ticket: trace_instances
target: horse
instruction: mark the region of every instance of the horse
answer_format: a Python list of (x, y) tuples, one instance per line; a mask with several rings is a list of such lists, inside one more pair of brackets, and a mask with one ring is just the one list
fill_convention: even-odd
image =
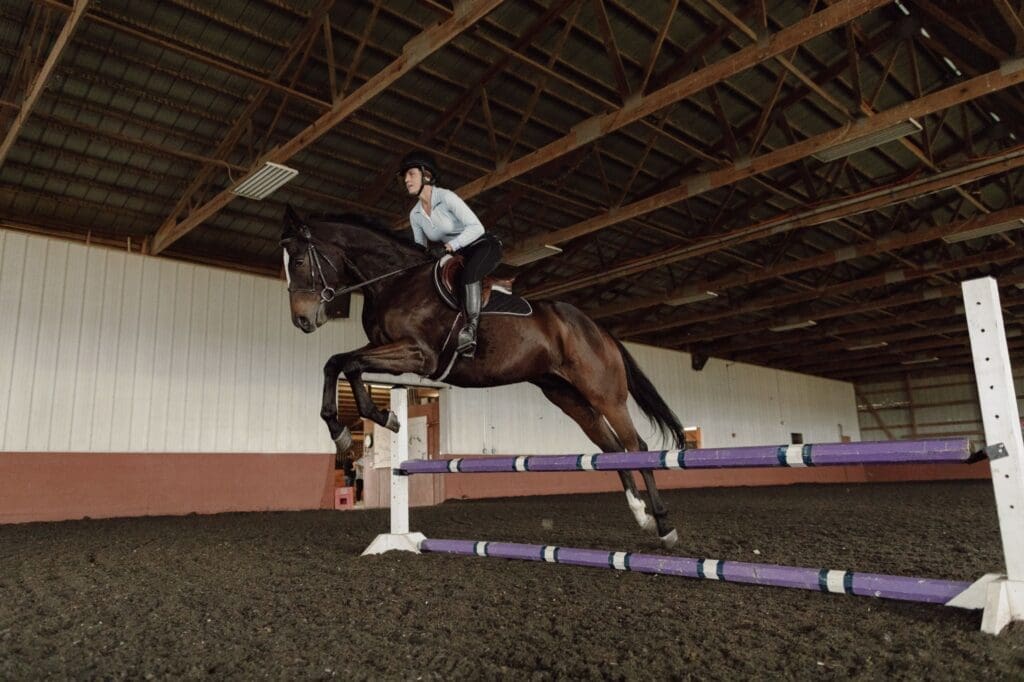
[[(340, 454), (352, 446), (351, 431), (338, 420), (336, 395), (338, 378), (343, 373), (352, 389), (360, 415), (396, 432), (400, 426), (394, 414), (375, 405), (362, 380), (364, 371), (392, 374), (412, 373), (433, 378), (445, 371), (444, 382), (458, 387), (490, 387), (529, 381), (578, 425), (602, 452), (645, 451), (649, 448), (638, 433), (626, 406), (630, 394), (647, 418), (680, 449), (684, 447), (683, 427), (622, 343), (569, 303), (541, 301), (533, 303), (530, 316), (482, 315), (475, 356), (443, 358), (465, 315), (442, 300), (434, 285), (434, 262), (422, 249), (371, 218), (355, 214), (309, 216), (304, 221), (290, 205), (285, 212), (281, 241), (293, 325), (310, 334), (340, 312), (339, 298), (346, 284), (363, 289), (362, 325), (370, 343), (358, 349), (332, 355), (325, 364), (321, 415)], [(631, 471), (620, 471), (620, 476), (631, 512), (642, 529), (656, 532), (664, 547), (674, 546), (678, 535), (667, 519), (667, 510), (657, 490), (653, 471), (641, 471), (647, 493), (648, 510), (640, 497)]]

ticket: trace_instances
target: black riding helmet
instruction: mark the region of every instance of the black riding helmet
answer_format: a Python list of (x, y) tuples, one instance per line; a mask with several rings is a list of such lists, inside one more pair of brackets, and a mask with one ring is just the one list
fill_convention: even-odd
[[(415, 150), (406, 154), (402, 159), (399, 170), (399, 176), (401, 179), (410, 168), (419, 168), (424, 174), (423, 185), (437, 185), (439, 176), (437, 163), (435, 158), (431, 153)], [(426, 177), (429, 173), (429, 179)]]

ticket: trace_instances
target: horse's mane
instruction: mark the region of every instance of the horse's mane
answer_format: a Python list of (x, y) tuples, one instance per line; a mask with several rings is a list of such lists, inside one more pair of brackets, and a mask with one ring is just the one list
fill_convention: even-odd
[(384, 239), (393, 245), (411, 254), (422, 255), (420, 248), (410, 236), (408, 231), (397, 231), (380, 219), (372, 216), (355, 213), (320, 213), (308, 215), (308, 220), (313, 223), (332, 226), (342, 225), (365, 229)]

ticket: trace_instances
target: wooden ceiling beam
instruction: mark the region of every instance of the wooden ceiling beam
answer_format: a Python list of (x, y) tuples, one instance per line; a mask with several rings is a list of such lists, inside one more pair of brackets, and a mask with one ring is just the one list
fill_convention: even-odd
[(655, 40), (652, 44), (647, 64), (644, 68), (640, 86), (638, 88), (638, 92), (644, 93), (652, 75), (668, 31), (676, 14), (679, 2), (679, 0), (671, 0), (668, 8), (666, 12), (665, 18)]
[[(271, 88), (280, 93), (287, 94), (317, 107), (329, 105), (318, 98), (299, 91), (290, 90), (283, 85), (276, 83), (268, 78), (229, 62), (225, 58), (181, 44), (171, 38), (153, 34), (127, 25), (100, 13), (95, 9), (87, 12), (85, 17), (88, 21), (105, 27), (119, 33), (130, 36), (142, 42), (154, 45), (243, 79)], [(37, 0), (53, 7), (66, 11), (72, 9), (58, 0)]]
[[(276, 84), (279, 80), (283, 78), (289, 67), (307, 44), (311, 45), (333, 5), (335, 0), (320, 0), (304, 27), (297, 34), (283, 57), (270, 74), (269, 80)], [(274, 88), (268, 85), (259, 90), (246, 105), (212, 153), (213, 158), (221, 161), (227, 158), (233, 150), (255, 115)], [(194, 199), (200, 196), (200, 191), (206, 186), (217, 167), (208, 163), (200, 168), (193, 179), (181, 192), (172, 210), (157, 229), (154, 243), (158, 242), (160, 233), (166, 234), (175, 225), (182, 213), (191, 208)], [(288, 89), (293, 90), (294, 83)]]
[[(890, 58), (883, 68), (883, 72), (875, 91), (869, 100), (864, 97), (860, 86), (859, 71), (856, 71), (855, 95), (860, 112), (868, 117), (875, 116), (878, 112), (875, 107), (875, 103), (890, 73), (892, 65), (898, 53), (900, 44), (898, 40), (894, 45)], [(940, 170), (929, 154), (918, 146), (909, 135), (899, 138), (898, 142), (927, 168), (933, 171)], [(983, 213), (987, 213), (991, 210), (980, 200), (958, 186), (953, 189), (967, 202)], [(850, 25), (849, 39), (852, 43), (851, 55), (857, 55), (856, 44), (868, 42), (866, 37), (858, 27)]]
[[(814, 344), (851, 335), (867, 334), (867, 339), (887, 328), (945, 321), (954, 316), (963, 316), (962, 306), (942, 306), (942, 308), (912, 311), (899, 311), (899, 314), (883, 319), (873, 318), (862, 321), (820, 325), (807, 329), (784, 338), (775, 338), (778, 334), (751, 339), (746, 339), (713, 344), (705, 348), (708, 354), (726, 358), (743, 358), (752, 351), (775, 348), (781, 345), (798, 351), (805, 344)], [(934, 325), (929, 323), (924, 329)]]
[(841, 247), (807, 258), (800, 259), (757, 270), (735, 273), (722, 277), (690, 283), (664, 295), (655, 296), (584, 310), (594, 320), (663, 304), (668, 301), (711, 291), (719, 295), (735, 287), (747, 286), (783, 276), (901, 249), (937, 240), (963, 232), (1024, 218), (1024, 204), (951, 224), (940, 225), (907, 233), (898, 233), (879, 239), (871, 239), (855, 244)]
[[(620, 327), (614, 332), (621, 338), (632, 338), (675, 329), (681, 326), (700, 324), (722, 320), (780, 307), (825, 300), (836, 295), (849, 294), (910, 282), (964, 269), (979, 267), (988, 264), (1008, 262), (1024, 258), (1024, 249), (1015, 246), (994, 252), (985, 252), (967, 257), (939, 263), (928, 267), (895, 269), (824, 287), (787, 294), (768, 296), (704, 313), (691, 313), (648, 324), (631, 323)], [(815, 312), (801, 313), (801, 321), (815, 319)]]
[[(305, 129), (285, 143), (274, 148), (253, 164), (254, 171), (267, 162), (283, 163), (318, 140), (330, 130), (451, 41), (500, 4), (504, 0), (466, 0), (460, 4), (451, 18), (427, 29), (407, 42), (401, 55), (349, 95), (339, 101)], [(244, 177), (189, 214), (184, 220), (162, 226), (153, 238), (153, 253), (157, 254), (212, 216), (237, 197), (230, 189), (248, 179)]]
[[(360, 61), (371, 31), (374, 26), (381, 7), (382, 0), (374, 0), (370, 16), (359, 39), (356, 50), (346, 70), (346, 74), (344, 83), (339, 93), (332, 98), (332, 103), (335, 97), (340, 96), (345, 96), (357, 71)], [(331, 66), (331, 76), (333, 80), (334, 75), (333, 64)], [(329, 24), (327, 30), (327, 35), (330, 35)]]
[(89, 4), (89, 0), (75, 0), (74, 4), (43, 65), (35, 75), (21, 103), (19, 110), (0, 145), (0, 168), (1, 168), (26, 121), (32, 113), (41, 94), (71, 38), (86, 12)]
[[(801, 45), (796, 45), (789, 54), (776, 56), (775, 59), (787, 73), (791, 74), (811, 92), (815, 94), (824, 102), (828, 104), (838, 113), (847, 118), (849, 117), (849, 111), (846, 106), (808, 76), (791, 61)], [(762, 37), (737, 16), (731, 12), (717, 0), (703, 0), (717, 13), (734, 26), (749, 39), (756, 42)]]
[[(929, 0), (913, 0), (914, 4), (921, 10), (930, 25), (937, 25), (950, 28), (988, 55), (997, 63), (1001, 63), (1012, 58), (1011, 54), (999, 47)], [(981, 71), (932, 35), (927, 36), (917, 33), (914, 37), (914, 41), (918, 42), (931, 53), (939, 58), (947, 58), (954, 62), (961, 71), (971, 76), (977, 76)], [(1008, 111), (1014, 111), (1017, 115), (1003, 115), (1004, 122), (1009, 125), (1015, 125), (1019, 131), (1021, 126), (1017, 123), (1024, 115), (1024, 104), (1017, 95), (1016, 89), (1001, 92), (996, 100), (1002, 108), (1004, 114)], [(941, 64), (938, 68), (945, 68)]]
[[(813, 345), (801, 343), (799, 347), (744, 355), (731, 356), (735, 359), (756, 364), (769, 365), (775, 362), (783, 362), (790, 358), (801, 356), (811, 357), (818, 354), (839, 352), (849, 354), (851, 358), (860, 357), (865, 353), (871, 353), (878, 349), (867, 349), (860, 351), (853, 351), (849, 348), (869, 344), (891, 344), (895, 342), (958, 333), (967, 329), (965, 323), (962, 319), (951, 325), (919, 327), (909, 331), (885, 334), (875, 334), (848, 340), (828, 340), (824, 343)], [(951, 311), (948, 316), (954, 316)]]
[[(458, 188), (459, 195), (468, 199), (537, 168), (681, 100), (685, 99), (716, 83), (720, 82), (825, 32), (842, 25), (885, 3), (885, 0), (843, 0), (834, 6), (801, 20), (769, 37), (762, 43), (754, 44), (711, 65), (647, 95), (636, 94), (621, 109), (591, 117), (576, 125), (569, 134), (509, 163), (501, 168)], [(533, 247), (545, 244), (543, 237)]]
[(1013, 7), (1008, 0), (992, 0), (997, 11), (1000, 15), (1013, 34), (1015, 39), (1015, 54), (1021, 54), (1024, 50), (1024, 25), (1019, 14), (1019, 10)]
[[(866, 119), (847, 124), (752, 159), (745, 159), (724, 168), (697, 175), (683, 180), (678, 186), (622, 207), (616, 208), (572, 226), (534, 237), (510, 255), (547, 244), (560, 244), (681, 201), (733, 183), (795, 162), (848, 140), (855, 139), (911, 118), (918, 118), (1020, 83), (1024, 81), (1024, 59), (1008, 63), (999, 69), (892, 108)], [(703, 241), (694, 251), (709, 248), (720, 248), (726, 244), (725, 240), (716, 237)]]
[(802, 357), (790, 356), (789, 361), (780, 362), (789, 370), (804, 373), (813, 373), (819, 371), (837, 369), (853, 369), (866, 366), (891, 365), (904, 360), (908, 360), (921, 353), (969, 344), (966, 327), (962, 326), (959, 330), (940, 332), (936, 331), (926, 339), (859, 352), (848, 352), (838, 358), (835, 352), (818, 355), (811, 349)]
[[(891, 295), (884, 298), (866, 301), (807, 314), (798, 320), (791, 318), (774, 318), (768, 321), (738, 324), (726, 327), (708, 329), (695, 334), (674, 337), (669, 347), (680, 348), (709, 341), (713, 339), (764, 332), (768, 333), (769, 328), (784, 325), (791, 322), (813, 319), (817, 321), (840, 318), (862, 313), (883, 310), (889, 308), (914, 304), (961, 296), (960, 283), (956, 283), (935, 287), (928, 287), (916, 292)], [(1024, 273), (1000, 275), (1000, 286), (1007, 286), (1018, 283), (1024, 283)], [(773, 333), (781, 344), (786, 338), (784, 333)]]
[[(840, 380), (855, 382), (864, 382), (899, 381), (908, 371), (915, 377), (937, 376), (946, 378), (952, 374), (959, 374), (962, 368), (964, 374), (973, 375), (974, 366), (972, 352), (968, 347), (957, 350), (947, 350), (934, 353), (938, 358), (935, 362), (924, 365), (903, 366), (895, 369), (890, 365), (846, 371), (838, 369), (827, 375)], [(1024, 339), (1009, 339), (1008, 348), (1012, 356), (1016, 358), (1024, 351)], [(969, 385), (974, 385), (973, 380)]]
[(608, 15), (604, 0), (592, 0), (598, 27), (602, 35), (604, 44), (611, 66), (617, 90), (623, 104), (628, 98), (631, 91), (628, 79)]
[[(526, 125), (531, 119), (536, 106), (545, 90), (547, 83), (547, 76), (542, 74), (533, 85), (531, 94), (517, 125), (510, 137), (505, 153), (495, 159), (496, 166), (511, 158), (520, 139), (522, 133)], [(580, 3), (560, 31), (550, 52), (545, 66), (550, 69), (557, 62), (582, 7), (582, 3)], [(481, 86), (479, 91), (482, 99), (485, 94), (485, 86)], [(599, 5), (603, 0), (595, 0)], [(621, 58), (618, 63), (621, 69)], [(493, 139), (493, 128), (490, 131)]]
[[(1024, 166), (1024, 144), (1003, 153), (957, 167), (930, 177), (913, 179), (876, 188), (860, 195), (846, 196), (794, 213), (786, 213), (776, 217), (707, 237), (650, 255), (630, 260), (597, 273), (583, 277), (575, 277), (551, 283), (528, 292), (532, 297), (548, 297), (656, 268), (786, 232), (822, 224), (902, 202), (924, 193), (931, 193)], [(640, 307), (649, 307), (690, 292), (673, 291), (661, 296), (653, 296), (636, 304)], [(627, 312), (625, 308), (616, 312)]]
[[(426, 148), (449, 123), (461, 116), (466, 115), (487, 84), (497, 76), (505, 72), (518, 50), (530, 44), (542, 30), (573, 4), (582, 0), (557, 0), (540, 16), (531, 23), (519, 36), (503, 57), (487, 68), (472, 84), (465, 88), (462, 95), (446, 108), (424, 131), (420, 138), (420, 145)], [(401, 155), (396, 155), (366, 187), (367, 203), (374, 204), (379, 201), (399, 166)], [(448, 18), (452, 15), (448, 9), (438, 8)]]

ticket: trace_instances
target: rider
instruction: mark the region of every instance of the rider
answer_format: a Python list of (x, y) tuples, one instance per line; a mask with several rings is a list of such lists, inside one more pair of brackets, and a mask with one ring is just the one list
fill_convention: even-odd
[(428, 250), (430, 242), (442, 242), (446, 253), (460, 252), (465, 259), (462, 275), (463, 299), (467, 322), (458, 335), (456, 352), (471, 357), (475, 354), (477, 329), (481, 304), (481, 280), (496, 268), (502, 257), (501, 243), (495, 235), (486, 232), (477, 216), (455, 192), (438, 186), (437, 163), (432, 154), (413, 150), (402, 159), (399, 176), (410, 196), (417, 197), (417, 202), (410, 212), (410, 223), (416, 243)]

